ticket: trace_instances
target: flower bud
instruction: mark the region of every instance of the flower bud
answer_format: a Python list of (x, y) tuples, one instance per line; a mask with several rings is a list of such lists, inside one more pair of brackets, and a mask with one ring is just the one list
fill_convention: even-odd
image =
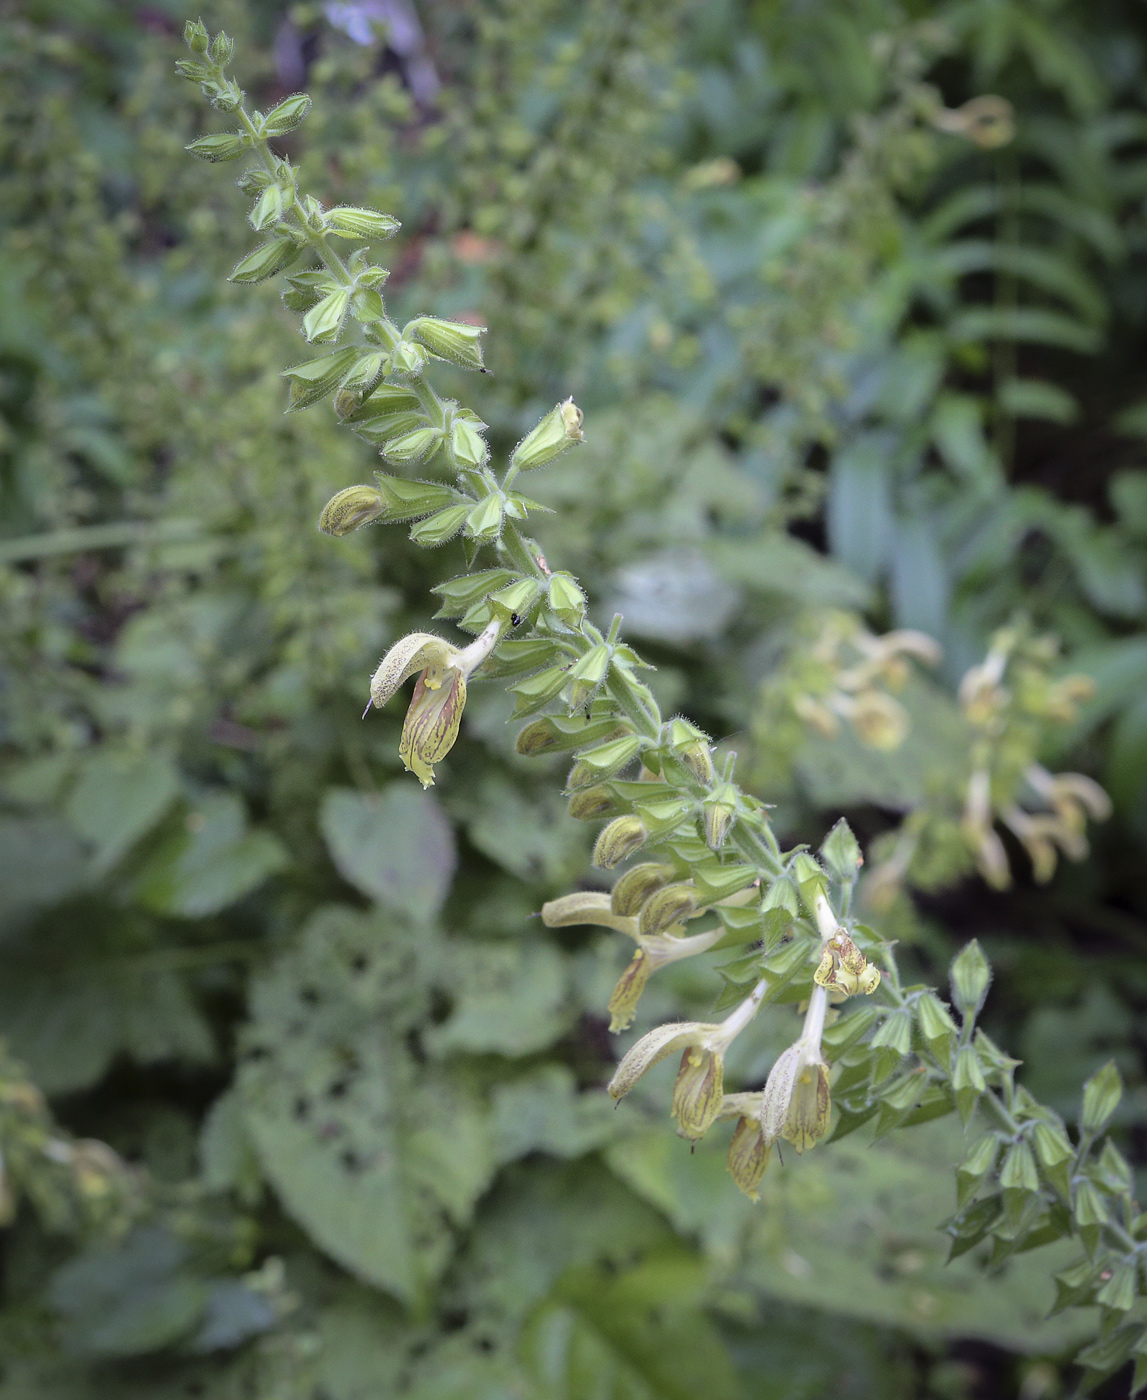
[(672, 865), (658, 862), (644, 862), (623, 873), (616, 882), (611, 893), (611, 906), (615, 914), (627, 917), (636, 916), (649, 898), (663, 888), (674, 878), (676, 871)]
[(802, 900), (810, 912), (815, 913), (816, 898), (827, 894), (828, 882), (824, 872), (814, 858), (805, 852), (800, 852), (793, 861), (792, 873)]
[(919, 997), (915, 1006), (917, 1025), (921, 1035), (931, 1051), (945, 1065), (948, 1061), (952, 1045), (957, 1033), (957, 1028), (947, 1009), (939, 999), (929, 991)]
[(684, 1050), (673, 1093), (671, 1113), (678, 1121), (678, 1130), (685, 1137), (694, 1140), (701, 1138), (718, 1116), (724, 1096), (723, 1085), (723, 1060), (719, 1053), (696, 1046), (690, 1046)]
[(632, 1024), (638, 1003), (652, 970), (652, 961), (642, 948), (638, 948), (615, 986), (607, 1005), (611, 1018), (609, 1030), (613, 1033), (620, 1033)]
[(759, 1201), (759, 1187), (771, 1154), (771, 1144), (765, 1136), (758, 1119), (742, 1116), (738, 1121), (728, 1150), (727, 1168), (739, 1189), (753, 1202)]
[(349, 306), (350, 296), (349, 288), (339, 287), (329, 293), (307, 312), (303, 320), (303, 335), (309, 343), (319, 343), (338, 339)]
[(477, 469), (483, 466), (489, 455), (487, 444), (478, 432), (467, 421), (456, 418), (451, 428), (450, 446), (452, 454), (458, 463), (464, 467)]
[(301, 364), (282, 371), (283, 376), (290, 380), (290, 395), (287, 412), (299, 411), (318, 401), (336, 388), (347, 373), (357, 362), (358, 352), (350, 347), (321, 355)]
[(214, 163), (236, 159), (249, 148), (250, 142), (244, 135), (232, 133), (219, 133), (202, 137), (185, 146), (185, 150), (206, 161)]
[(653, 894), (641, 908), (639, 923), (640, 932), (644, 936), (653, 936), (689, 918), (696, 913), (700, 903), (698, 892), (691, 884), (680, 883), (667, 886)]
[(500, 493), (492, 492), (470, 509), (466, 522), (465, 533), (468, 538), (486, 541), (496, 540), (501, 535), (504, 513), (504, 503)]
[(956, 1167), (957, 1207), (961, 1209), (974, 1194), (995, 1164), (999, 1149), (999, 1141), (993, 1134), (988, 1134), (977, 1142), (964, 1160)]
[(357, 362), (351, 372), (342, 381), (341, 390), (350, 393), (360, 400), (369, 395), (376, 387), (384, 371), (385, 357), (381, 350), (369, 350), (360, 354)]
[(961, 951), (952, 962), (950, 969), (950, 979), (954, 1002), (965, 1021), (975, 1017), (983, 1005), (991, 979), (991, 969), (978, 941), (973, 939)]
[(582, 429), (583, 415), (570, 398), (553, 409), (519, 444), (511, 456), (511, 465), (521, 471), (541, 466), (551, 461), (571, 446), (584, 440)]
[(404, 333), (412, 334), (437, 356), (471, 370), (480, 370), (484, 369), (481, 340), (486, 328), (434, 317), (420, 317), (409, 325)]
[(559, 694), (568, 682), (569, 674), (564, 666), (553, 666), (514, 684), (508, 688), (517, 698), (512, 718), (518, 718), (536, 711)]
[(612, 816), (622, 811), (623, 807), (607, 784), (599, 784), (591, 788), (581, 790), (570, 797), (567, 807), (570, 816), (580, 820), (592, 820), (604, 816)]
[(587, 742), (618, 737), (632, 731), (628, 723), (615, 716), (605, 716), (596, 720), (547, 716), (529, 723), (519, 732), (515, 745), (516, 752), (524, 756), (536, 756), (579, 748)]
[(285, 98), (268, 112), (263, 121), (263, 133), (269, 137), (279, 137), (297, 128), (307, 116), (312, 105), (310, 97), (304, 93), (297, 93)]
[(378, 489), (363, 485), (345, 488), (330, 499), (321, 513), (318, 524), (320, 530), (329, 535), (340, 537), (360, 528), (374, 520), (384, 513), (386, 508), (382, 494)]
[[(611, 869), (626, 857), (642, 846), (648, 838), (648, 832), (642, 820), (634, 815), (624, 815), (613, 819), (599, 834), (593, 850), (592, 863), (597, 868)], [(609, 796), (608, 789), (602, 786), (575, 795), (570, 802), (570, 815), (581, 816), (580, 812), (574, 810), (574, 805), (580, 797), (588, 807), (591, 796), (599, 792)]]
[(254, 284), (270, 278), (294, 263), (300, 255), (300, 248), (291, 237), (276, 237), (254, 249), (237, 263), (229, 275), (228, 281), (244, 284)]
[(706, 840), (711, 850), (719, 850), (724, 844), (737, 813), (738, 799), (736, 788), (729, 782), (718, 786), (703, 803), (703, 808)]
[(549, 582), (548, 604), (551, 610), (565, 625), (576, 628), (580, 623), (586, 610), (586, 597), (572, 576), (567, 573), (559, 572), (552, 575)]
[(400, 341), (393, 350), (391, 359), (393, 372), (413, 376), (420, 375), (425, 369), (428, 358), (427, 353), (422, 346), (408, 341)]
[(184, 42), (193, 53), (203, 56), (207, 54), (210, 42), (209, 33), (201, 20), (193, 22), (186, 21), (183, 34)]
[(385, 239), (395, 233), (401, 226), (397, 220), (390, 216), (376, 211), (359, 208), (338, 206), (325, 212), (323, 220), (327, 231), (343, 237), (368, 240)]
[(487, 600), (493, 614), (497, 616), (504, 622), (509, 623), (516, 617), (520, 619), (526, 617), (536, 603), (540, 589), (539, 583), (534, 579), (520, 578), (489, 594)]
[(420, 428), (389, 440), (382, 445), (382, 454), (387, 461), (396, 464), (408, 464), (425, 457), (441, 440), (440, 434), (435, 428)]
[(584, 707), (603, 683), (608, 673), (612, 649), (604, 643), (598, 643), (583, 654), (570, 670), (569, 678), (573, 683), (571, 688), (570, 709), (575, 711)]
[(1099, 1241), (1103, 1227), (1109, 1223), (1109, 1216), (1103, 1196), (1092, 1182), (1085, 1177), (1076, 1182), (1073, 1206), (1073, 1214), (1079, 1233), (1088, 1252), (1093, 1253)]
[(387, 519), (393, 521), (403, 521), (420, 517), (434, 511), (448, 507), (457, 498), (449, 488), (435, 483), (388, 476), (381, 473), (376, 473), (376, 482), (384, 500)]
[(832, 877), (843, 884), (854, 880), (863, 861), (859, 845), (846, 820), (841, 818), (832, 829), (821, 848), (821, 855)]
[(425, 547), (435, 547), (454, 537), (462, 527), (468, 512), (468, 506), (458, 505), (441, 510), (415, 524), (410, 531), (410, 537), (413, 542)]
[(578, 766), (582, 767), (594, 778), (598, 780), (618, 774), (639, 755), (646, 741), (636, 735), (626, 735), (609, 741), (597, 747), (582, 752), (578, 757)]
[(1105, 1128), (1113, 1115), (1122, 1097), (1123, 1090), (1120, 1074), (1113, 1061), (1109, 1061), (1087, 1080), (1084, 1086), (1081, 1125), (1085, 1133), (1097, 1134)]
[(1072, 1147), (1060, 1125), (1039, 1121), (1032, 1130), (1032, 1141), (1039, 1164), (1046, 1178), (1061, 1197), (1066, 1200), (1070, 1194), (1070, 1163), (1074, 1156)]
[(975, 1050), (970, 1046), (965, 1046), (957, 1054), (952, 1075), (952, 1085), (961, 1119), (966, 1126), (980, 1097), (986, 1089), (986, 1083)]
[(663, 742), (672, 750), (675, 757), (701, 782), (707, 784), (712, 781), (713, 773), (709, 739), (699, 728), (688, 721), (678, 717), (667, 723), (663, 732)]

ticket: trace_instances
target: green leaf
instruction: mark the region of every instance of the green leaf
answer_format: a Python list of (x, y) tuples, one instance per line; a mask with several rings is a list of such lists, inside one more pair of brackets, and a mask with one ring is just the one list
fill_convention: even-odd
[(498, 1161), (506, 1163), (538, 1150), (559, 1158), (579, 1157), (611, 1140), (620, 1131), (619, 1119), (609, 1098), (596, 1089), (578, 1093), (572, 1071), (561, 1065), (544, 1065), (520, 1078), (500, 1083), (492, 1093), (491, 1133)]
[(377, 796), (346, 789), (329, 789), (322, 800), (319, 820), (324, 838), (339, 873), (363, 893), (422, 922), (434, 918), (448, 893), (457, 862), (453, 832), (435, 795), (404, 782), (392, 784)]
[(242, 800), (232, 792), (210, 794), (187, 814), (181, 831), (164, 843), (140, 873), (136, 887), (139, 900), (155, 912), (187, 918), (199, 918), (219, 912), (246, 895), (287, 864), (288, 854), (277, 838), (265, 831), (249, 831)]
[(180, 789), (179, 774), (170, 755), (151, 751), (132, 752), (103, 748), (95, 750), (83, 763), (65, 809), (73, 830), (93, 846), (93, 870), (103, 872), (115, 864), (142, 836), (155, 827), (173, 803)]
[(440, 1070), (421, 1067), (408, 1051), (406, 1036), (427, 1012), (421, 968), (433, 950), (433, 943), (390, 915), (385, 922), (334, 907), (313, 917), (297, 951), (285, 955), (254, 985), (252, 1021), (244, 1036), (248, 1055), (238, 1077), (246, 1124), (263, 1169), (286, 1208), (316, 1246), (359, 1277), (409, 1304), (419, 1303), (447, 1261), (452, 1243), (451, 1223), (465, 1223), (492, 1173), (493, 1159), (484, 1112), (466, 1087)]
[(459, 1051), (519, 1056), (534, 1053), (550, 1045), (569, 1028), (575, 1012), (569, 1001), (568, 975), (564, 958), (553, 946), (545, 942), (457, 943), (449, 957), (450, 978), (442, 982), (442, 989), (454, 1002), (453, 1010), (441, 1024), (427, 1029), (424, 1039), (428, 1050), (439, 1057)]
[(151, 1226), (136, 1229), (120, 1244), (77, 1257), (57, 1271), (50, 1286), (50, 1301), (63, 1320), (65, 1345), (72, 1350), (103, 1358), (138, 1356), (161, 1349), (186, 1336), (201, 1320), (209, 1297), (205, 1283), (184, 1271), (185, 1249), (164, 1227)]

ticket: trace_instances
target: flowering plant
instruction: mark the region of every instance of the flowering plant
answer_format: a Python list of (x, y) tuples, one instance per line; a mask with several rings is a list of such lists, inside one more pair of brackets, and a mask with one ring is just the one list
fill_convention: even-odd
[[(609, 1002), (613, 1031), (626, 1030), (649, 976), (670, 963), (716, 950), (730, 953), (717, 1022), (669, 1022), (642, 1035), (621, 1059), (608, 1091), (620, 1100), (657, 1061), (681, 1052), (671, 1109), (683, 1137), (696, 1141), (723, 1119), (735, 1122), (727, 1163), (738, 1188), (756, 1199), (773, 1147), (782, 1139), (802, 1151), (870, 1124), (877, 1135), (956, 1111), (973, 1134), (972, 1147), (956, 1169), (957, 1211), (946, 1225), (956, 1255), (989, 1241), (993, 1263), (1058, 1238), (1078, 1240), (1080, 1258), (1057, 1277), (1058, 1307), (1099, 1306), (1099, 1336), (1080, 1358), (1099, 1373), (1136, 1359), (1135, 1389), (1147, 1382), (1147, 1324), (1143, 1270), (1147, 1223), (1132, 1199), (1130, 1167), (1105, 1133), (1122, 1094), (1114, 1064), (1099, 1070), (1085, 1085), (1079, 1141), (1014, 1078), (1017, 1065), (977, 1024), (992, 975), (978, 943), (969, 943), (951, 965), (951, 1005), (925, 985), (904, 985), (892, 943), (858, 917), (855, 895), (863, 854), (846, 822), (837, 822), (815, 856), (806, 848), (781, 850), (764, 803), (735, 783), (731, 758), (715, 766), (711, 739), (683, 716), (665, 716), (639, 673), (646, 664), (621, 637), (619, 615), (604, 632), (587, 619), (587, 598), (573, 576), (553, 569), (524, 526), (539, 505), (516, 489), (521, 474), (550, 464), (583, 441), (583, 416), (571, 399), (555, 406), (495, 471), (480, 417), (437, 391), (430, 378), (436, 362), (482, 370), (481, 328), (422, 314), (401, 327), (389, 317), (382, 293), (388, 271), (370, 261), (365, 246), (398, 228), (391, 216), (355, 207), (326, 208), (298, 188), (297, 170), (270, 145), (305, 119), (310, 99), (290, 96), (266, 113), (250, 110), (228, 71), (232, 41), (190, 22), (182, 71), (234, 127), (191, 143), (191, 153), (211, 162), (256, 157), (239, 182), (253, 202), (249, 223), (265, 239), (235, 266), (231, 280), (252, 283), (287, 272), (286, 305), (301, 315), (305, 340), (328, 348), (287, 371), (290, 412), (331, 399), (338, 418), (378, 449), (391, 470), (333, 496), (318, 523), (333, 538), (375, 523), (409, 523), (412, 541), (429, 548), (461, 534), (471, 568), (437, 587), (443, 616), (476, 638), (465, 646), (419, 631), (393, 645), (370, 681), (370, 706), (382, 706), (417, 672), (399, 753), (425, 787), (455, 744), (471, 681), (507, 679), (519, 719), (518, 753), (572, 755), (566, 787), (571, 818), (603, 822), (592, 863), (605, 872), (641, 853), (606, 892), (580, 891), (550, 902), (541, 912), (551, 928), (584, 922), (617, 930), (638, 945)], [(962, 812), (963, 838), (987, 877), (1000, 879), (997, 811), (1044, 870), (1055, 849), (1077, 851), (1086, 815), (1103, 815), (1102, 793), (1075, 775), (1050, 776), (1024, 754), (1019, 770), (1051, 811), (1035, 816), (1014, 802), (1016, 751), (1000, 751), (1011, 696), (1000, 683), (1022, 640), (1009, 635), (967, 679), (961, 699), (976, 738)], [(801, 720), (829, 728), (843, 718), (879, 747), (896, 746), (902, 715), (883, 687), (932, 651), (927, 639), (909, 633), (876, 640), (858, 631), (851, 639), (859, 658), (795, 707)], [(725, 1092), (725, 1054), (766, 1008), (783, 1001), (806, 1003), (801, 1033), (776, 1059), (762, 1090)], [(345, 261), (332, 239), (360, 244)], [(832, 673), (835, 642), (819, 660)]]

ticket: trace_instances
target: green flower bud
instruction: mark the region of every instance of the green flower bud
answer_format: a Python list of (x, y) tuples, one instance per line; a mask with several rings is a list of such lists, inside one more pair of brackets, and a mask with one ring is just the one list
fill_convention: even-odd
[(1125, 1313), (1131, 1309), (1137, 1297), (1137, 1269), (1134, 1262), (1123, 1260), (1113, 1263), (1111, 1270), (1111, 1276), (1096, 1295), (1096, 1302), (1102, 1307)]
[(648, 783), (640, 785), (652, 789), (651, 797), (634, 801), (634, 809), (645, 823), (652, 835), (667, 835), (677, 827), (685, 817), (693, 811), (693, 804), (689, 799), (676, 795), (666, 794), (664, 785)]
[(684, 1050), (673, 1093), (671, 1113), (678, 1121), (678, 1130), (686, 1138), (696, 1140), (702, 1137), (718, 1116), (724, 1096), (723, 1081), (723, 1060), (720, 1053), (691, 1045)]
[(1070, 1164), (1074, 1155), (1071, 1144), (1060, 1126), (1039, 1120), (1032, 1130), (1032, 1141), (1039, 1164), (1046, 1178), (1059, 1195), (1066, 1201), (1070, 1195)]
[(210, 35), (201, 21), (186, 21), (183, 34), (184, 42), (193, 53), (200, 55), (206, 55), (210, 44)]
[(213, 40), (210, 51), (211, 60), (218, 67), (225, 67), (231, 60), (234, 50), (234, 42), (225, 32), (220, 31)]
[(674, 879), (676, 872), (672, 865), (658, 862), (646, 862), (633, 867), (617, 879), (611, 894), (611, 908), (618, 916), (631, 917), (637, 915), (647, 900)]
[(1010, 1147), (1005, 1155), (1000, 1171), (999, 1179), (1004, 1190), (1005, 1212), (1011, 1222), (1017, 1222), (1029, 1200), (1039, 1191), (1039, 1179), (1034, 1157), (1027, 1143), (1021, 1140)]
[(439, 511), (415, 524), (410, 531), (410, 537), (412, 541), (424, 547), (437, 547), (452, 538), (462, 527), (468, 512), (468, 506), (458, 505)]
[(519, 733), (515, 746), (517, 752), (524, 756), (535, 756), (575, 749), (598, 740), (619, 737), (632, 731), (631, 726), (616, 716), (605, 716), (599, 719), (572, 718), (549, 716), (531, 722)]
[(407, 464), (421, 459), (439, 445), (441, 436), (437, 429), (421, 428), (389, 440), (382, 445), (382, 454), (387, 461), (396, 464)]
[(283, 371), (283, 376), (290, 380), (290, 396), (287, 412), (298, 411), (311, 405), (333, 391), (358, 360), (358, 353), (355, 349), (344, 348), (311, 360)]
[(420, 341), (435, 355), (471, 370), (484, 370), (481, 339), (487, 328), (434, 317), (420, 317), (405, 328), (404, 335), (412, 335)]
[(321, 531), (336, 537), (341, 537), (373, 521), (385, 512), (386, 507), (380, 490), (364, 485), (347, 487), (330, 499), (320, 515), (318, 524)]
[(701, 903), (698, 891), (690, 884), (681, 883), (667, 886), (653, 894), (640, 909), (639, 928), (642, 935), (646, 937), (657, 935), (676, 924), (681, 923), (696, 913)]
[[(648, 838), (648, 832), (643, 822), (635, 815), (624, 815), (616, 818), (605, 826), (598, 837), (593, 850), (592, 863), (597, 868), (611, 869), (626, 857), (641, 847)], [(570, 815), (581, 816), (580, 812), (574, 811), (574, 804), (580, 798), (588, 801), (598, 791), (608, 794), (608, 788), (590, 788), (570, 800)]]
[(1107, 1223), (1109, 1218), (1104, 1198), (1092, 1182), (1086, 1178), (1082, 1178), (1075, 1184), (1075, 1198), (1073, 1204), (1073, 1215), (1080, 1235), (1089, 1253), (1094, 1253), (1099, 1241), (1102, 1229)]
[(279, 221), (282, 215), (284, 204), (283, 190), (277, 185), (269, 184), (259, 195), (247, 220), (255, 230), (260, 231)]
[(467, 537), (484, 541), (491, 541), (496, 539), (502, 534), (504, 503), (499, 493), (492, 492), (471, 509), (467, 518), (465, 533)]
[(354, 432), (373, 445), (380, 445), (385, 455), (389, 455), (387, 450), (390, 443), (398, 441), (414, 432), (423, 430), (434, 431), (428, 428), (426, 417), (419, 412), (407, 410), (391, 413), (383, 416), (360, 419), (353, 424)]
[(954, 1003), (965, 1021), (975, 1017), (983, 1005), (991, 980), (991, 969), (978, 941), (974, 939), (961, 950), (952, 963), (950, 969), (950, 979)]
[(465, 420), (455, 419), (451, 428), (450, 446), (453, 456), (460, 465), (473, 469), (477, 469), (483, 466), (489, 455), (487, 444), (478, 432)]
[(1109, 1061), (1087, 1080), (1084, 1086), (1081, 1125), (1085, 1133), (1094, 1135), (1103, 1131), (1113, 1115), (1122, 1097), (1123, 1089), (1120, 1075), (1113, 1061)]
[(311, 343), (329, 341), (338, 338), (349, 307), (350, 293), (347, 288), (338, 288), (323, 298), (303, 318), (303, 335)]
[(376, 473), (376, 481), (385, 501), (387, 518), (391, 521), (402, 521), (414, 519), (451, 506), (455, 499), (454, 493), (448, 488), (437, 483), (399, 478)]
[(957, 1028), (947, 1009), (939, 999), (929, 991), (918, 998), (915, 1007), (917, 1024), (921, 1035), (931, 1051), (943, 1064), (947, 1064), (957, 1032)]
[(569, 679), (573, 682), (570, 700), (570, 709), (575, 711), (584, 707), (603, 683), (608, 673), (611, 656), (611, 647), (599, 642), (582, 655), (570, 670)]
[(272, 277), (296, 261), (300, 253), (300, 248), (291, 237), (276, 237), (254, 249), (237, 263), (230, 274), (228, 280), (244, 284), (254, 284)]
[(846, 820), (840, 818), (821, 847), (821, 856), (832, 878), (842, 883), (852, 882), (864, 860), (859, 845)]
[(202, 137), (185, 146), (185, 150), (206, 161), (214, 163), (236, 159), (249, 148), (250, 142), (247, 136), (233, 133), (220, 133)]
[(437, 616), (442, 617), (459, 616), (475, 604), (514, 580), (515, 576), (510, 570), (495, 568), (461, 576), (435, 586), (430, 590), (442, 597), (442, 604)]
[(615, 739), (580, 754), (577, 761), (597, 780), (612, 776), (626, 767), (642, 750), (646, 741), (636, 735), (627, 735)]
[(763, 913), (775, 908), (781, 908), (795, 918), (799, 915), (800, 909), (796, 891), (791, 881), (786, 877), (781, 876), (768, 887), (761, 904), (761, 909)]
[(565, 787), (566, 792), (573, 792), (591, 785), (600, 780), (601, 775), (596, 773), (578, 760), (572, 766), (567, 776)]
[(549, 582), (548, 604), (552, 612), (566, 625), (575, 628), (580, 624), (586, 610), (586, 597), (570, 573), (559, 572), (552, 575)]
[(306, 93), (296, 93), (280, 101), (265, 117), (263, 123), (264, 134), (269, 137), (279, 137), (297, 128), (307, 116), (311, 108), (311, 99)]
[(402, 225), (391, 216), (371, 210), (338, 206), (324, 213), (324, 222), (327, 230), (341, 237), (370, 240), (385, 239), (394, 234)]
[(965, 1046), (957, 1054), (952, 1075), (952, 1085), (960, 1117), (965, 1126), (970, 1119), (980, 1097), (986, 1091), (986, 1083), (975, 1050), (970, 1046)]
[(815, 913), (815, 903), (817, 895), (827, 895), (828, 883), (826, 875), (815, 859), (803, 851), (794, 858), (792, 869), (793, 876), (803, 902), (810, 913)]
[(384, 371), (385, 365), (384, 352), (377, 350), (360, 351), (356, 364), (343, 381), (340, 389), (361, 399), (369, 395), (376, 386)]
[(424, 347), (408, 341), (400, 341), (394, 348), (391, 358), (393, 372), (413, 376), (421, 375), (426, 366), (428, 357)]
[(737, 814), (738, 806), (738, 795), (733, 783), (719, 784), (704, 801), (703, 806), (706, 842), (713, 851), (720, 850), (724, 844)]
[(385, 319), (385, 304), (379, 291), (374, 286), (357, 286), (351, 291), (350, 303), (351, 313), (358, 322), (365, 324), (369, 324)]
[(517, 683), (509, 688), (516, 698), (515, 708), (513, 717), (520, 718), (539, 709), (558, 695), (568, 682), (568, 671), (563, 667), (557, 666), (548, 668), (537, 674)]
[(699, 781), (706, 784), (712, 781), (713, 773), (709, 738), (696, 726), (680, 717), (676, 717), (663, 728), (662, 741)]
[(999, 1140), (990, 1133), (976, 1143), (962, 1163), (956, 1168), (957, 1206), (960, 1210), (973, 1196), (994, 1166), (999, 1152)]
[(537, 601), (541, 586), (538, 580), (521, 578), (488, 595), (487, 601), (495, 614), (508, 623), (515, 617), (520, 619), (526, 617)]
[(551, 461), (571, 446), (584, 440), (582, 429), (583, 415), (570, 398), (553, 409), (518, 445), (511, 457), (511, 465), (521, 471), (541, 466)]
[(616, 815), (623, 807), (607, 784), (601, 784), (579, 791), (570, 797), (567, 809), (571, 817), (580, 820), (591, 820), (604, 816)]
[(741, 1116), (736, 1126), (727, 1155), (727, 1169), (738, 1187), (753, 1203), (759, 1200), (759, 1186), (770, 1159), (772, 1145), (765, 1136), (759, 1119)]

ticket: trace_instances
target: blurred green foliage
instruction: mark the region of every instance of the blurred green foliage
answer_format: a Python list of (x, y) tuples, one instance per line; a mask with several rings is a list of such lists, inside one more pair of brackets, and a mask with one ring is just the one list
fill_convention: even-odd
[[(84, 1396), (625, 1398), (1062, 1394), (1061, 1360), (1088, 1330), (1042, 1320), (1053, 1297), (1048, 1261), (1029, 1255), (989, 1274), (974, 1252), (942, 1268), (958, 1130), (936, 1123), (860, 1149), (855, 1138), (768, 1177), (758, 1209), (737, 1195), (708, 1144), (691, 1156), (655, 1116), (661, 1085), (615, 1116), (600, 1089), (614, 1058), (601, 1013), (621, 965), (614, 942), (529, 917), (586, 872), (588, 841), (555, 793), (561, 778), (514, 755), (505, 697), (475, 686), (460, 742), (430, 796), (399, 775), (396, 716), (357, 717), (381, 648), (428, 617), (428, 587), (464, 565), (459, 544), (426, 557), (394, 532), (330, 541), (313, 528), (322, 504), (376, 460), (323, 409), (284, 419), (281, 371), (304, 353), (275, 292), (223, 281), (249, 245), (242, 196), (182, 150), (201, 129), (195, 96), (172, 78), (183, 9), (25, 0), (4, 10), (0, 49), (0, 753), (0, 1141), (5, 1167), (0, 1397)], [(926, 898), (895, 902), (888, 926), (932, 981), (969, 932), (985, 939), (999, 972), (988, 1023), (1027, 1063), (1024, 1082), (1070, 1118), (1081, 1078), (1113, 1055), (1129, 1083), (1119, 1117), (1133, 1161), (1147, 1115), (1136, 1017), (1147, 993), (1140, 845), (1147, 835), (1145, 590), (1147, 402), (1137, 368), (1147, 322), (1147, 63), (1141, 18), (1131, 3), (653, 2), (280, 5), (232, 0), (203, 12), (243, 45), (245, 79), (264, 104), (306, 85), (316, 111), (291, 151), (310, 189), (400, 215), (388, 295), (398, 314), (472, 316), (491, 328), (481, 410), (503, 447), (571, 391), (587, 413), (588, 446), (530, 489), (561, 511), (538, 530), (551, 559), (591, 583), (601, 622), (617, 608), (654, 660), (657, 698), (726, 737), (788, 840), (816, 839), (843, 808), (869, 844), (954, 778), (960, 741), (954, 684), (1017, 615), (1055, 634), (1097, 690), (1043, 759), (1084, 768), (1106, 783), (1117, 809), (1091, 857), (1038, 888), (1013, 843), (1014, 890), (990, 897), (956, 856), (928, 870)], [(772, 697), (828, 608), (863, 609), (874, 628), (919, 627), (944, 645), (942, 668), (907, 691), (911, 750), (884, 752), (770, 722)], [(713, 987), (676, 967), (646, 993), (642, 1024), (712, 1008)], [(963, 105), (988, 93), (1008, 99), (1014, 119)]]

